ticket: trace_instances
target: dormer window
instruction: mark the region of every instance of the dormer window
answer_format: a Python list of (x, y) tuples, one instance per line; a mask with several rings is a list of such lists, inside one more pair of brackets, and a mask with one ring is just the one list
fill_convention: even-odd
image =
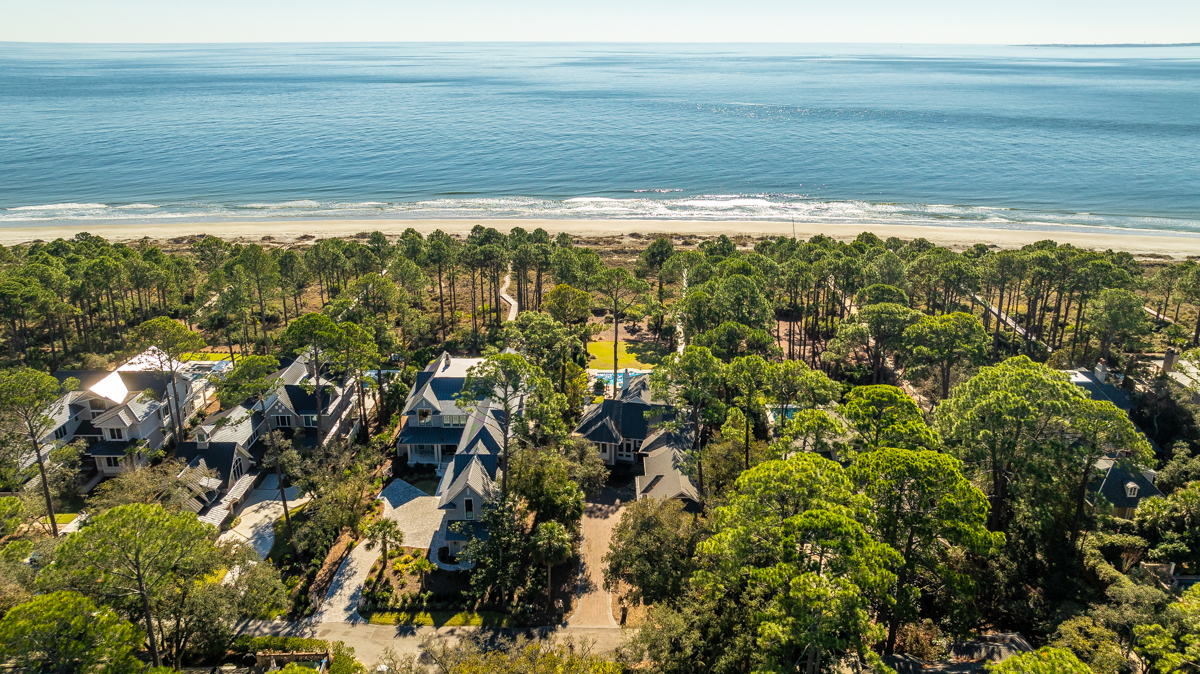
[(119, 441), (124, 440), (124, 434), (123, 429), (119, 428), (109, 428), (105, 430), (109, 431), (108, 432), (109, 440), (115, 441)]
[(197, 442), (204, 443), (208, 442), (208, 434), (203, 431), (198, 431), (196, 435)]
[(1135, 483), (1131, 481), (1126, 484), (1125, 487), (1127, 497), (1132, 498), (1138, 497), (1139, 491), (1139, 486)]
[(432, 422), (432, 410), (428, 409), (417, 409), (418, 424), (421, 426), (430, 426)]
[(467, 415), (443, 415), (442, 418), (444, 427), (463, 427), (466, 425)]

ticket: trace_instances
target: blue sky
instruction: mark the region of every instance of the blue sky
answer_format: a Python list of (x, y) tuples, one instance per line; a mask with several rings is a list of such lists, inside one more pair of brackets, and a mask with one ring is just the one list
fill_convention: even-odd
[(1200, 42), (1200, 0), (1018, 0), (1014, 1), (942, 0), (643, 0), (338, 0), (0, 0), (0, 41), (81, 42), (542, 41), (721, 42), (841, 42), (978, 44)]

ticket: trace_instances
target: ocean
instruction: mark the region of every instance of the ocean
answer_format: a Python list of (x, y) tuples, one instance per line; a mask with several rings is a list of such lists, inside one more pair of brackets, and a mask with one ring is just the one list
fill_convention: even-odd
[(146, 45), (67, 45), (0, 43), (0, 227), (54, 224), (320, 218), (620, 218), (858, 222), (1026, 228), (1081, 227), (1200, 232), (1200, 47), (1020, 47), (856, 45), (436, 44)]

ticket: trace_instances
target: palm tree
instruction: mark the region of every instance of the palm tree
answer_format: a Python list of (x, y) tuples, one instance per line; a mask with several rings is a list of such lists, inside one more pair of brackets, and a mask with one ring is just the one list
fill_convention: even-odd
[(547, 521), (539, 524), (533, 537), (534, 555), (535, 562), (545, 564), (547, 569), (547, 605), (550, 606), (552, 593), (551, 572), (552, 566), (567, 561), (574, 551), (573, 537), (561, 523), (554, 521)]
[(365, 534), (367, 538), (366, 549), (373, 550), (377, 544), (381, 548), (382, 562), (380, 570), (380, 579), (387, 569), (389, 548), (400, 547), (404, 541), (404, 533), (398, 526), (396, 521), (385, 518), (381, 518), (368, 525)]
[(424, 583), (429, 573), (433, 572), (437, 567), (426, 557), (422, 556), (414, 560), (408, 567), (410, 572), (418, 576), (420, 591), (424, 592), (425, 587)]

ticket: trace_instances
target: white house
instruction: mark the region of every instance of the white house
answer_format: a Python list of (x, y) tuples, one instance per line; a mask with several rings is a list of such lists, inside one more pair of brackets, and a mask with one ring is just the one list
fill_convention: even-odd
[(171, 438), (172, 399), (178, 402), (182, 426), (200, 409), (207, 405), (212, 388), (207, 379), (213, 368), (212, 362), (176, 363), (177, 374), (164, 376), (160, 370), (158, 350), (152, 347), (112, 371), (82, 370), (60, 370), (54, 374), (61, 383), (73, 378), (80, 382), (77, 390), (66, 393), (47, 412), (57, 425), (42, 439), (43, 444), (68, 443), (81, 438), (90, 442), (84, 457), (94, 461), (99, 479), (127, 470), (130, 461), (144, 460), (144, 451), (160, 450)]

